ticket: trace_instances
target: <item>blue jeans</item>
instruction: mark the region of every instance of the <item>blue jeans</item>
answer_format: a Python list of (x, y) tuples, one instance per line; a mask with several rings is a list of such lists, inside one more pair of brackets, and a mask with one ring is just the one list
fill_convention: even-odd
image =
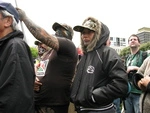
[(120, 98), (118, 98), (113, 101), (115, 102), (113, 102), (116, 108), (116, 113), (121, 113), (120, 104), (120, 100), (121, 102)]
[(138, 94), (130, 93), (128, 97), (126, 98), (125, 103), (125, 109), (126, 107), (125, 112), (126, 113), (140, 113), (140, 109), (139, 104), (140, 94)]

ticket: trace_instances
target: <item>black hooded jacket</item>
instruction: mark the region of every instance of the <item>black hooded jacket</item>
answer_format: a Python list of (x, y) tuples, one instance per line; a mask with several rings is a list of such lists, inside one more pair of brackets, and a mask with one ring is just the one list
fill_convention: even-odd
[[(93, 18), (92, 18), (97, 24), (99, 27), (98, 31), (94, 32), (96, 33), (93, 41), (92, 44), (85, 48), (82, 42), (82, 49), (84, 53), (77, 67), (77, 71), (75, 77), (72, 87), (71, 100), (76, 106), (80, 106), (90, 108), (95, 108), (103, 106), (112, 103), (114, 99), (121, 97), (123, 97), (127, 94), (128, 90), (127, 74), (126, 73), (125, 68), (122, 61), (114, 49), (111, 48), (106, 46), (106, 41), (108, 40), (109, 36), (109, 30), (106, 25), (102, 24), (104, 23), (99, 22)], [(92, 95), (93, 95), (95, 102), (92, 99)], [(95, 44), (94, 48), (91, 46)]]
[(34, 107), (34, 94), (33, 90), (34, 82), (35, 75), (34, 70), (33, 60), (31, 54), (30, 49), (27, 44), (23, 41), (23, 35), (21, 31), (15, 31), (0, 39), (0, 113), (33, 113)]

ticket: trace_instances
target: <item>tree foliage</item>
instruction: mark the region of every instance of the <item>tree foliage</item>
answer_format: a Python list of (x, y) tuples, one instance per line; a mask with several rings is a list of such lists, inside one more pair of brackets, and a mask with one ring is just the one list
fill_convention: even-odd
[(37, 58), (38, 54), (38, 49), (35, 47), (30, 47), (31, 53), (33, 58)]
[[(146, 42), (148, 43), (144, 43), (140, 45), (140, 50), (145, 51), (150, 50), (150, 42)], [(129, 47), (125, 47), (125, 48), (121, 50), (120, 55), (122, 57), (123, 57), (130, 53), (130, 48)]]
[(125, 56), (130, 53), (130, 48), (129, 47), (125, 47), (125, 48), (121, 50), (120, 55), (121, 57)]
[(148, 43), (141, 44), (140, 49), (144, 51), (150, 50), (150, 42), (146, 42)]

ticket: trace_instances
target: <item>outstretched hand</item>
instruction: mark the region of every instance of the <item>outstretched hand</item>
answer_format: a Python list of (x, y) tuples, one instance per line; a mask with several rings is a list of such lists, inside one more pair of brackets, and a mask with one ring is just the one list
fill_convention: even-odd
[(25, 12), (21, 9), (20, 8), (16, 8), (16, 9), (18, 12), (20, 21), (23, 21), (24, 20), (26, 16)]

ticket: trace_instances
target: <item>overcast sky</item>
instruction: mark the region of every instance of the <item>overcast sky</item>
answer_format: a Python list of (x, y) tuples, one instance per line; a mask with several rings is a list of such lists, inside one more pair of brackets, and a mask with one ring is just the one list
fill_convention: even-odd
[[(138, 29), (144, 27), (150, 27), (150, 8), (149, 3), (150, 5), (150, 0), (16, 0), (17, 2), (18, 7), (24, 10), (30, 19), (31, 19), (37, 24), (42, 27), (48, 32), (51, 34), (55, 33), (54, 32), (51, 27), (54, 22), (66, 23), (72, 26), (78, 25), (82, 24), (83, 20), (88, 17), (91, 16), (96, 18), (108, 26), (110, 30), (110, 36), (113, 37), (117, 37), (128, 38), (131, 34), (136, 33), (137, 33)], [(28, 45), (33, 46), (36, 39), (32, 36), (26, 28), (24, 25), (24, 27), (25, 35), (27, 39)], [(78, 32), (74, 32), (74, 36), (73, 41), (77, 47), (80, 43), (79, 34)], [(16, 5), (15, 0), (2, 0), (4, 1), (11, 2), (15, 7)]]

